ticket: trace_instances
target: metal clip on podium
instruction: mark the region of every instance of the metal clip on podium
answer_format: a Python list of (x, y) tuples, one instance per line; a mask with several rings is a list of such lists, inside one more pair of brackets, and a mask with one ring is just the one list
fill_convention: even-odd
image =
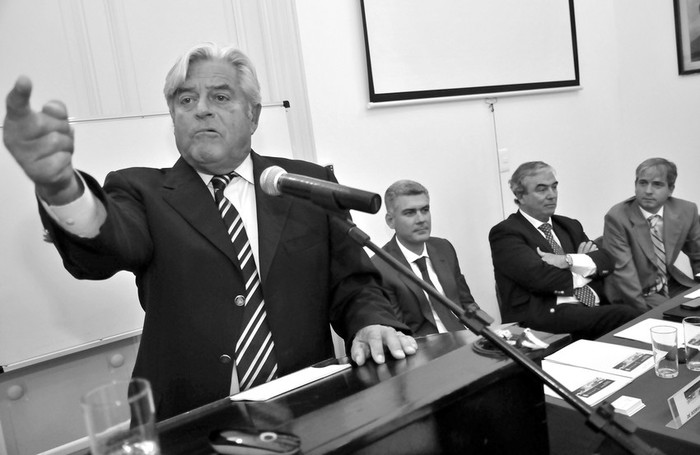
[(413, 281), (433, 297), (451, 310), (469, 329), (492, 343), (517, 363), (534, 374), (545, 384), (553, 390), (575, 409), (586, 417), (588, 425), (596, 432), (601, 432), (629, 453), (637, 455), (663, 455), (662, 451), (648, 445), (635, 434), (636, 426), (629, 417), (614, 412), (613, 406), (605, 401), (595, 408), (591, 407), (571, 392), (528, 357), (509, 344), (488, 327), (494, 320), (476, 305), (471, 305), (466, 311), (448, 299), (393, 257), (373, 243), (368, 235), (361, 230), (352, 222), (339, 213), (333, 220), (354, 241), (360, 245), (368, 248), (397, 271)]

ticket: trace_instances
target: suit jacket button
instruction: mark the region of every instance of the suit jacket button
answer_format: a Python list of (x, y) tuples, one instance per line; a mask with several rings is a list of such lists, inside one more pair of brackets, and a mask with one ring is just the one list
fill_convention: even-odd
[(224, 354), (219, 357), (219, 359), (220, 363), (225, 364), (226, 364), (230, 363), (232, 359), (231, 358), (229, 355)]
[(243, 295), (239, 295), (235, 297), (234, 301), (235, 305), (241, 307), (245, 305), (245, 298)]

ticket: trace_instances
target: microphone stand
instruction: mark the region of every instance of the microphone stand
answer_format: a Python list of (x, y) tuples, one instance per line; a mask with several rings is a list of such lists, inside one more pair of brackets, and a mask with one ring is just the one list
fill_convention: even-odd
[(514, 361), (535, 375), (545, 384), (553, 390), (575, 409), (586, 417), (588, 426), (597, 432), (602, 432), (629, 453), (637, 455), (663, 455), (662, 451), (648, 445), (635, 434), (636, 426), (627, 416), (615, 413), (612, 405), (604, 401), (597, 408), (593, 409), (546, 372), (532, 360), (495, 333), (488, 327), (494, 320), (476, 305), (470, 305), (466, 311), (445, 297), (432, 286), (417, 276), (412, 271), (371, 241), (369, 236), (361, 230), (351, 221), (340, 214), (331, 217), (334, 223), (347, 233), (350, 238), (363, 247), (367, 247), (393, 268), (416, 283), (433, 298), (449, 308), (465, 326), (475, 333), (482, 336), (496, 346)]

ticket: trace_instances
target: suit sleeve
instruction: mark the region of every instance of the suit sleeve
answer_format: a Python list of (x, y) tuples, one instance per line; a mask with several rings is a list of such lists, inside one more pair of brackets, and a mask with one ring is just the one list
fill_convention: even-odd
[[(348, 346), (357, 332), (366, 326), (378, 324), (392, 327), (409, 334), (411, 329), (398, 320), (386, 294), (380, 285), (381, 276), (364, 249), (350, 238), (340, 222), (329, 215), (330, 230), (331, 280), (331, 303), (330, 314), (334, 329), (345, 341)], [(331, 171), (327, 169), (326, 180), (337, 182)]]
[(88, 239), (78, 237), (65, 231), (57, 225), (40, 204), (40, 215), (44, 226), (62, 258), (65, 267), (75, 278), (100, 280), (109, 278), (120, 270), (136, 271), (140, 266), (148, 261), (152, 253), (153, 246), (148, 230), (143, 208), (140, 203), (137, 191), (132, 191), (126, 181), (117, 173), (110, 173), (107, 177), (104, 189), (88, 174), (81, 174), (88, 186), (85, 191), (92, 191), (104, 205), (107, 211), (107, 217), (97, 237)]
[(384, 292), (387, 296), (394, 315), (397, 319), (403, 323), (407, 323), (401, 306), (399, 303), (400, 299), (392, 279), (388, 278), (391, 272), (386, 264), (384, 264), (381, 258), (375, 256), (371, 259), (374, 266), (380, 271), (381, 277), (381, 286)]
[(522, 231), (514, 229), (504, 222), (497, 225), (492, 229), (489, 235), (493, 262), (495, 271), (501, 274), (521, 287), (533, 293), (565, 295), (573, 295), (573, 277), (570, 271), (557, 268), (544, 262), (536, 250), (537, 244)]
[(698, 209), (696, 204), (692, 204), (692, 212), (691, 225), (686, 239), (683, 246), (682, 251), (688, 256), (692, 269), (693, 275), (700, 273), (700, 222), (698, 214)]
[(614, 272), (608, 279), (607, 287), (610, 298), (614, 301), (618, 294), (624, 303), (646, 310), (647, 306), (642, 291), (642, 287), (625, 228), (620, 221), (620, 217), (608, 212), (605, 217), (604, 226), (604, 236), (603, 247), (614, 257)]

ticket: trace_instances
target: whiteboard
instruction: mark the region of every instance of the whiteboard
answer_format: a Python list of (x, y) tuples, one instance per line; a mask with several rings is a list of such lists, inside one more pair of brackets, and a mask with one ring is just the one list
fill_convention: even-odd
[(574, 87), (579, 86), (579, 78), (573, 1), (529, 0), (468, 1), (460, 0), (362, 0), (362, 10), (369, 83), (369, 99), (371, 103), (439, 97), (477, 95)]
[[(63, 267), (59, 256), (52, 245), (43, 241), (43, 230), (39, 217), (32, 184), (7, 151), (0, 152), (0, 207), (4, 207), (0, 231), (0, 370), (9, 371), (141, 332), (143, 312), (138, 302), (134, 276), (124, 271), (105, 281), (83, 281), (74, 279)], [(171, 167), (179, 156), (175, 146), (172, 123), (168, 114), (143, 117), (117, 118), (74, 123), (76, 142), (74, 165), (102, 182), (109, 171), (132, 166)], [(293, 158), (286, 109), (280, 103), (263, 106), (260, 125), (253, 137), (253, 149), (260, 154)]]

